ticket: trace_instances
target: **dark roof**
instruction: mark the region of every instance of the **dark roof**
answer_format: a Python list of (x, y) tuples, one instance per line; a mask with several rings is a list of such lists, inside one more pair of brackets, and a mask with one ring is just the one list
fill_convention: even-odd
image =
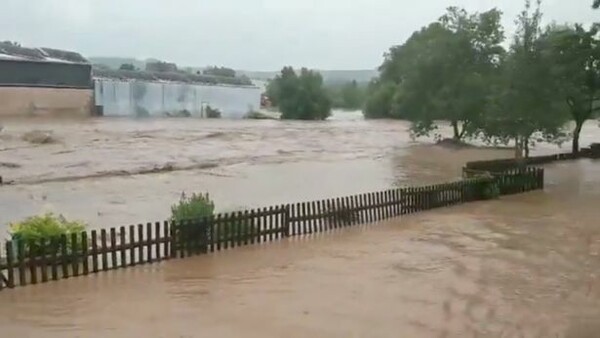
[(0, 59), (21, 61), (42, 62), (76, 63), (86, 64), (90, 62), (86, 59), (78, 53), (74, 52), (48, 48), (28, 48), (8, 42), (0, 42)]

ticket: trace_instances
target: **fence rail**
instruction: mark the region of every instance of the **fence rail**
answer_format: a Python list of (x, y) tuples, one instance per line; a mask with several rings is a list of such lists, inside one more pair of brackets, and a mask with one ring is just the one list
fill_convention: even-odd
[(237, 247), (274, 241), (289, 237), (329, 231), (354, 225), (374, 222), (431, 209), (490, 198), (489, 191), (493, 186), (502, 195), (524, 192), (543, 188), (544, 169), (529, 168), (496, 174), (492, 177), (474, 178), (443, 184), (396, 189), (317, 201), (290, 204), (216, 215), (202, 219), (178, 222), (169, 221), (132, 225), (124, 227), (96, 230), (52, 238), (44, 238), (26, 243), (19, 240), (7, 241), (0, 255), (0, 289), (42, 283), (54, 280), (88, 275), (100, 272), (229, 249)]

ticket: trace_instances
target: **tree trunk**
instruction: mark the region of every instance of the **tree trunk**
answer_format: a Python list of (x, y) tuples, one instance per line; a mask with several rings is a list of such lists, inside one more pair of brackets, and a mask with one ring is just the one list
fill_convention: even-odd
[(574, 154), (578, 154), (579, 152), (579, 143), (580, 133), (582, 129), (583, 123), (579, 121), (576, 121), (576, 126), (573, 133), (572, 149), (572, 153)]
[(516, 159), (520, 159), (523, 157), (522, 148), (522, 142), (520, 138), (521, 137), (515, 137), (515, 157)]
[(453, 128), (453, 132), (454, 132), (453, 138), (455, 141), (459, 141), (461, 139), (459, 130), (458, 125), (458, 121), (454, 120), (450, 122)]

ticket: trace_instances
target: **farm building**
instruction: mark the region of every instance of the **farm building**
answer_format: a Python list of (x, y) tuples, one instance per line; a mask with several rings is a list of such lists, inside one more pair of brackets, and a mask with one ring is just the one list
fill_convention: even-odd
[(223, 118), (242, 118), (247, 112), (260, 109), (261, 89), (255, 86), (246, 78), (209, 76), (176, 71), (158, 71), (150, 69), (145, 71), (125, 70), (93, 69), (88, 60), (77, 53), (47, 48), (25, 48), (10, 42), (0, 42), (0, 116), (89, 116), (94, 115), (128, 117), (194, 116), (206, 118), (208, 107), (220, 111)]
[(87, 116), (91, 110), (93, 102), (91, 68), (86, 59), (76, 53), (47, 48), (24, 48), (16, 44), (5, 42), (0, 42), (0, 103), (0, 117), (17, 116), (54, 116), (58, 115), (77, 116)]
[(94, 70), (95, 103), (102, 115), (107, 116), (187, 116), (206, 117), (207, 107), (219, 110), (223, 118), (241, 118), (249, 112), (260, 109), (261, 89), (255, 86), (248, 80), (237, 78), (227, 78), (201, 75), (178, 72), (163, 72), (108, 70)]

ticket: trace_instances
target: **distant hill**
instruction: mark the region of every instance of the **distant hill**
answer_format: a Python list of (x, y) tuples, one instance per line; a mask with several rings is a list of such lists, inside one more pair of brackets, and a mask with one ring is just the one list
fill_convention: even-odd
[[(355, 80), (360, 83), (366, 83), (378, 75), (378, 71), (374, 69), (372, 70), (319, 70), (324, 79), (325, 82), (330, 84), (350, 82), (350, 81)], [(277, 71), (253, 71), (237, 70), (238, 74), (243, 74), (252, 79), (263, 80), (263, 81), (274, 78), (279, 72)]]
[[(376, 69), (366, 70), (319, 70), (323, 77), (325, 82), (329, 84), (344, 83), (354, 80), (360, 83), (366, 83), (379, 74)], [(145, 69), (146, 62), (155, 61), (154, 59), (141, 60), (133, 58), (121, 57), (88, 57), (89, 61), (93, 64), (103, 64), (113, 69), (117, 69), (124, 63), (132, 64), (139, 69)], [(251, 79), (256, 80), (265, 81), (274, 78), (280, 71), (256, 71), (236, 70), (237, 76), (245, 75)], [(179, 69), (188, 69), (194, 71), (201, 71), (205, 67), (191, 67), (183, 65), (178, 65)]]

